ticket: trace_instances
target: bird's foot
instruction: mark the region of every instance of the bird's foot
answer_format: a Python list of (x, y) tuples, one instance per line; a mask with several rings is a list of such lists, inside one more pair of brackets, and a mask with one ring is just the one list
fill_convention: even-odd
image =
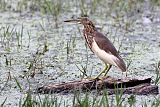
[(104, 77), (92, 77), (82, 79), (85, 80), (94, 81), (92, 80), (96, 81), (100, 81), (98, 80), (102, 81), (105, 80), (103, 79), (107, 77), (106, 76)]
[(94, 81), (92, 80), (96, 81), (100, 80), (99, 76), (98, 78), (96, 77), (89, 77), (81, 79), (83, 80)]

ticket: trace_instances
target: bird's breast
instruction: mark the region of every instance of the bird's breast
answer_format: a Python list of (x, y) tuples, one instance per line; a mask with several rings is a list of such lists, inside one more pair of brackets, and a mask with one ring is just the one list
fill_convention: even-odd
[(117, 57), (111, 54), (104, 51), (103, 49), (99, 48), (99, 47), (95, 40), (93, 38), (92, 46), (92, 50), (101, 60), (107, 64), (116, 65), (115, 61), (113, 60), (117, 59)]
[(84, 33), (84, 36), (87, 44), (92, 51), (92, 48), (93, 36), (89, 34)]

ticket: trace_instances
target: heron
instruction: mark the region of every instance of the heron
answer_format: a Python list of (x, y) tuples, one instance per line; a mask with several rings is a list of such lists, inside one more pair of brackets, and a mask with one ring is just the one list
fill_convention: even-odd
[(87, 17), (82, 17), (80, 18), (74, 19), (63, 21), (66, 22), (72, 22), (76, 23), (81, 24), (84, 26), (83, 33), (83, 35), (88, 46), (93, 53), (100, 59), (105, 63), (105, 68), (94, 78), (99, 78), (104, 72), (104, 75), (105, 77), (112, 66), (113, 65), (117, 67), (123, 72), (125, 72), (127, 68), (126, 67), (125, 63), (122, 58), (119, 54), (119, 53), (116, 49), (113, 44), (107, 37), (97, 30), (97, 29), (91, 20)]

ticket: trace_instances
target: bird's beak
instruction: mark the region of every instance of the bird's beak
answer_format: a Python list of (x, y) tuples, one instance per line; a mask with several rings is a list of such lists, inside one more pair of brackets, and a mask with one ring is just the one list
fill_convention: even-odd
[(65, 22), (71, 22), (81, 24), (81, 20), (79, 19), (73, 19), (64, 21)]

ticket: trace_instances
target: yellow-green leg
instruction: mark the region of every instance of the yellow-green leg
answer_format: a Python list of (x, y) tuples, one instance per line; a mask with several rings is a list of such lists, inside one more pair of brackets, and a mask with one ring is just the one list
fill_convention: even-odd
[(104, 76), (106, 76), (109, 70), (111, 69), (112, 65), (108, 64), (107, 66), (108, 66), (106, 71), (105, 72)]
[(111, 65), (107, 64), (105, 64), (105, 68), (94, 78), (99, 78), (100, 75), (103, 75), (101, 74), (105, 72), (104, 76), (106, 76), (106, 75), (110, 69), (111, 67)]

